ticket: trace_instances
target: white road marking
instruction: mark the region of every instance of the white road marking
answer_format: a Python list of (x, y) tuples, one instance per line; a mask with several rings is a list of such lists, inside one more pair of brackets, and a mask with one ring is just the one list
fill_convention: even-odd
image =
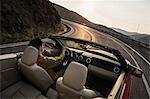
[(126, 43), (122, 42), (122, 43), (133, 51), (138, 55), (148, 64), (149, 64), (150, 67), (150, 62), (140, 54), (138, 52), (128, 45)]

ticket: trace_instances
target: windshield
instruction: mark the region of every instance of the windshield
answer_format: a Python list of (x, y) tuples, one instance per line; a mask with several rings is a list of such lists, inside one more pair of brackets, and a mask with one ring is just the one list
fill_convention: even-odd
[(83, 44), (75, 41), (69, 40), (60, 40), (63, 45), (67, 47), (75, 48), (76, 49), (85, 50), (87, 48), (87, 44)]
[(115, 50), (106, 46), (101, 45), (94, 42), (83, 40), (69, 37), (61, 36), (54, 36), (50, 35), (49, 38), (50, 39), (52, 39), (56, 41), (60, 41), (58, 42), (60, 43), (64, 46), (73, 48), (78, 49), (84, 50), (91, 49), (102, 50), (106, 51), (110, 53), (112, 53), (113, 50)]
[(64, 40), (60, 39), (61, 43), (65, 46), (71, 48), (82, 50), (89, 52), (90, 52), (101, 55), (104, 54), (102, 55), (111, 56), (108, 58), (114, 58), (116, 60), (118, 59), (111, 53), (101, 49), (100, 47), (95, 45), (96, 44), (92, 44), (87, 42), (85, 44), (84, 40), (83, 42), (81, 42), (77, 40), (78, 41), (74, 40), (72, 40), (64, 39), (66, 40), (62, 39)]

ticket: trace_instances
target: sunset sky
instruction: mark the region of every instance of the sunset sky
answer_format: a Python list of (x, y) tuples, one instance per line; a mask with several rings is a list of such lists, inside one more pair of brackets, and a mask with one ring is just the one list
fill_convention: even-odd
[(150, 34), (150, 0), (50, 0), (50, 1), (63, 6), (78, 13), (86, 18), (91, 21), (95, 23), (105, 25), (109, 27), (113, 27), (123, 29), (130, 32), (137, 32), (141, 33)]

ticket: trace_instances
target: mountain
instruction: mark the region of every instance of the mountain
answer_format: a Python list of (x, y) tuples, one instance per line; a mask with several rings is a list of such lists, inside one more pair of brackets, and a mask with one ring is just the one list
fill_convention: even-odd
[(38, 37), (43, 38), (47, 36), (49, 32), (50, 33), (55, 33), (61, 30), (62, 29), (61, 18), (58, 13), (56, 9), (54, 8), (52, 3), (47, 0), (1, 0), (1, 19), (0, 17), (1, 25), (1, 32), (0, 30), (1, 35), (0, 44), (8, 43), (12, 42), (16, 42), (21, 41), (30, 40), (33, 38)]
[(71, 21), (85, 25), (90, 24), (94, 24), (88, 20), (77, 13), (73, 11), (69, 10), (66, 8), (61, 6), (54, 3), (55, 4), (53, 4), (56, 9), (61, 17), (61, 18)]
[(144, 34), (139, 34), (135, 35), (131, 35), (132, 38), (138, 41), (148, 45), (150, 46), (150, 35)]
[(135, 32), (130, 32), (117, 28), (113, 28), (114, 30), (128, 36), (133, 39), (142, 43), (150, 46), (150, 35), (137, 33)]
[(134, 35), (138, 35), (139, 33), (134, 32), (130, 32), (117, 28), (113, 28), (112, 26), (112, 30), (113, 29), (116, 31), (128, 36)]

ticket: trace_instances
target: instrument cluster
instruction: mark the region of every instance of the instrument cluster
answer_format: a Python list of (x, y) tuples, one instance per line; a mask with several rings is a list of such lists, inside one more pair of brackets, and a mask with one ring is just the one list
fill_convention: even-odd
[[(89, 65), (92, 61), (92, 59), (86, 56), (82, 55), (83, 52), (79, 53), (81, 52), (76, 52), (68, 49), (65, 51), (65, 55), (66, 59), (64, 60), (65, 62), (66, 63), (66, 62), (69, 63), (72, 61), (75, 61), (85, 65), (88, 66), (88, 63)], [(66, 64), (66, 65), (67, 65), (68, 64)]]

